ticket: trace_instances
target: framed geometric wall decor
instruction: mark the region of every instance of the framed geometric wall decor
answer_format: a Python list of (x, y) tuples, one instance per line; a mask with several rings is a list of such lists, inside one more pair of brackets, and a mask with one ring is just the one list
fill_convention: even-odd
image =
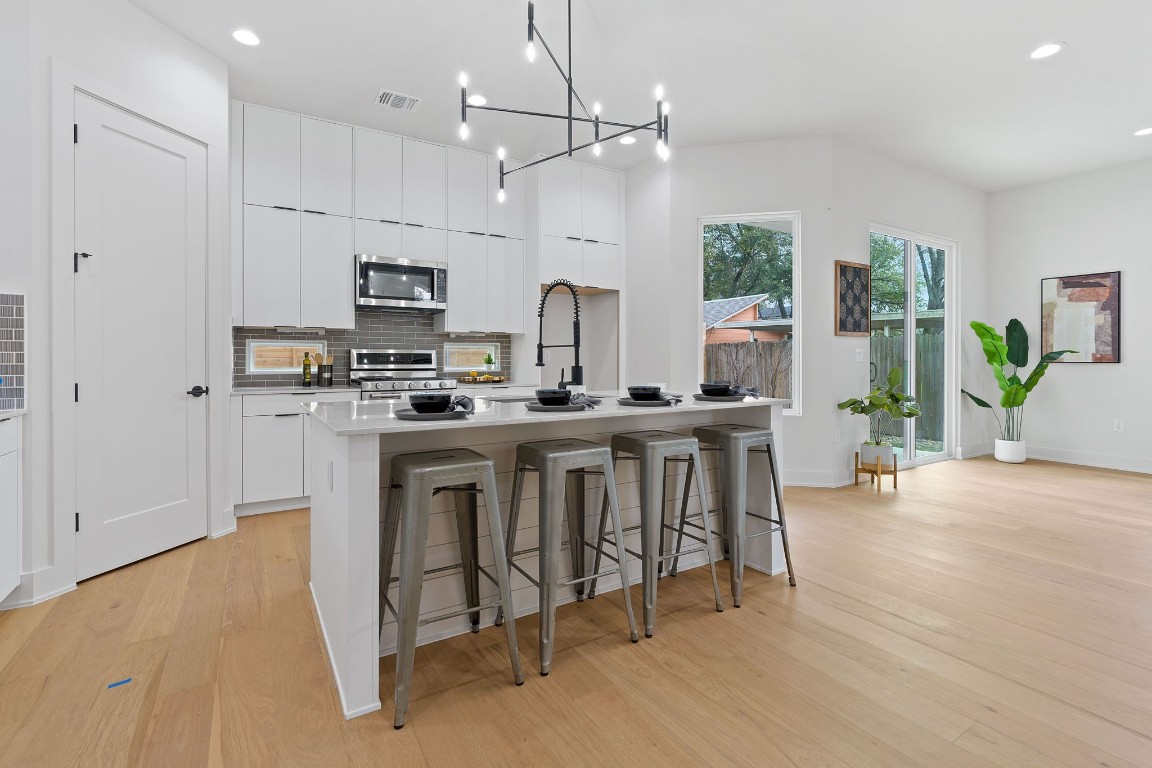
[(1119, 363), (1121, 358), (1120, 271), (1041, 279), (1042, 318), (1042, 355), (1057, 349), (1069, 349), (1077, 351), (1061, 358), (1058, 362), (1082, 362)]
[(837, 336), (870, 336), (871, 290), (870, 265), (836, 260), (835, 265), (835, 318), (834, 331)]

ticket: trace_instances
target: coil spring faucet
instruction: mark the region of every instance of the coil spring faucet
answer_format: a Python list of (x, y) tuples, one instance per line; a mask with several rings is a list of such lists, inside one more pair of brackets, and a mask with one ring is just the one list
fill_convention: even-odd
[[(583, 369), (580, 363), (580, 310), (578, 294), (576, 288), (570, 281), (563, 279), (558, 279), (551, 282), (541, 297), (538, 313), (539, 323), (539, 340), (537, 346), (537, 367), (544, 367), (544, 349), (549, 348), (565, 348), (570, 347), (574, 349), (574, 364), (572, 368), (572, 380), (564, 381), (564, 368), (561, 372), (561, 380), (558, 384), (558, 388), (566, 388), (570, 384), (580, 386), (584, 385), (583, 376)], [(546, 303), (549, 296), (553, 290), (560, 287), (566, 288), (572, 294), (574, 306), (573, 335), (571, 344), (555, 345), (543, 345), (543, 320)]]

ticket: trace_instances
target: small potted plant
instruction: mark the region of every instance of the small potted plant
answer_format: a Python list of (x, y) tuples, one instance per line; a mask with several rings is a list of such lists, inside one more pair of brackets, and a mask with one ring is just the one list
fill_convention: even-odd
[(899, 392), (903, 376), (901, 367), (894, 367), (888, 372), (887, 381), (876, 387), (861, 398), (852, 398), (838, 404), (839, 410), (848, 410), (854, 414), (867, 416), (869, 420), (869, 440), (860, 446), (860, 460), (863, 464), (878, 465), (879, 460), (886, 466), (894, 465), (894, 450), (892, 445), (884, 442), (885, 428), (892, 419), (914, 418), (920, 415), (921, 411), (913, 396)]
[[(1022, 433), (1024, 403), (1052, 362), (1075, 350), (1059, 350), (1044, 354), (1025, 380), (1018, 375), (1019, 368), (1028, 365), (1029, 341), (1027, 331), (1019, 320), (1014, 318), (1007, 324), (1005, 336), (1001, 337), (991, 326), (974, 320), (969, 324), (978, 338), (1001, 391), (1000, 405), (1005, 409), (1005, 417), (1002, 422), (990, 403), (961, 388), (961, 391), (977, 406), (991, 410), (1000, 428), (1001, 438), (995, 441), (995, 459), (1007, 463), (1023, 463), (1026, 459), (1026, 445)], [(1010, 365), (1011, 371), (1005, 369)]]
[(495, 361), (490, 351), (485, 356), (484, 363), (490, 371), (495, 369)]

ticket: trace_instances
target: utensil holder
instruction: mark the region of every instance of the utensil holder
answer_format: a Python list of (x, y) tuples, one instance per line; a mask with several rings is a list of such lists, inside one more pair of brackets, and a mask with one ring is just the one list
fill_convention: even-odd
[(320, 387), (333, 387), (333, 365), (318, 365), (317, 384)]

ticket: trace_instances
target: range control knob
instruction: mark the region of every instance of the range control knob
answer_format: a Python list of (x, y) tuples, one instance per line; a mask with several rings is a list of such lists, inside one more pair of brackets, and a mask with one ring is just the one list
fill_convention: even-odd
[(426, 381), (423, 383), (423, 387), (427, 389), (432, 388), (432, 382), (430, 381)]
[(439, 388), (444, 389), (446, 389), (450, 386), (448, 381), (440, 381), (439, 384)]
[(394, 390), (404, 389), (406, 385), (402, 382), (391, 382), (391, 389)]
[(420, 388), (420, 383), (416, 381), (413, 381), (408, 383), (408, 389), (416, 389)]
[(384, 386), (384, 382), (376, 382), (373, 387), (377, 390), (383, 390), (385, 385)]

